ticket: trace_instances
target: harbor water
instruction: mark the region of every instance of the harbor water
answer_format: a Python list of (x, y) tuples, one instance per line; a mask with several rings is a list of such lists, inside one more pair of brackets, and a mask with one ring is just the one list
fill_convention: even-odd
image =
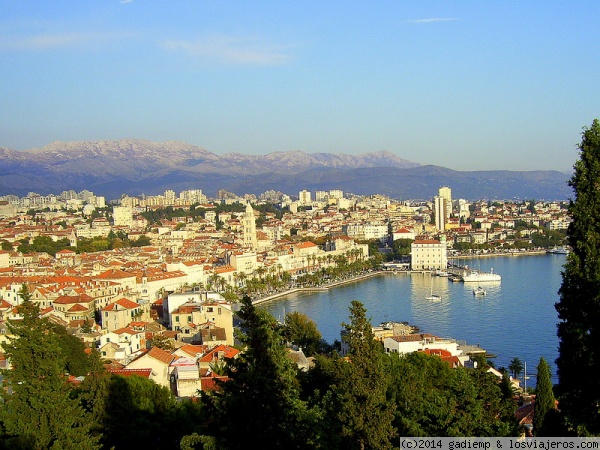
[[(286, 313), (297, 311), (306, 315), (315, 322), (324, 339), (330, 343), (340, 339), (341, 324), (349, 321), (349, 308), (351, 301), (357, 300), (362, 303), (372, 324), (377, 325), (387, 321), (406, 322), (417, 327), (423, 332), (480, 346), (494, 357), (490, 359), (497, 368), (508, 367), (512, 358), (518, 358), (527, 365), (527, 373), (533, 377), (527, 384), (535, 385), (534, 372), (542, 355), (551, 367), (553, 383), (557, 382), (555, 361), (558, 355), (558, 340), (556, 334), (557, 314), (554, 306), (559, 298), (557, 293), (562, 281), (561, 272), (566, 259), (564, 255), (541, 254), (541, 255), (485, 257), (459, 261), (474, 269), (501, 274), (502, 282), (489, 282), (479, 284), (487, 290), (485, 296), (475, 296), (472, 289), (479, 285), (474, 283), (453, 282), (447, 278), (425, 273), (390, 272), (364, 280), (339, 286), (324, 292), (299, 292), (258, 305), (282, 320)], [(441, 296), (441, 300), (428, 300), (432, 292)]]

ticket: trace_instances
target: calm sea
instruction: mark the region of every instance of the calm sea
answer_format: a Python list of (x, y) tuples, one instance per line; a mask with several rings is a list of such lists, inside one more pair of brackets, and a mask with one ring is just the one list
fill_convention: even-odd
[[(555, 362), (558, 344), (556, 333), (557, 316), (554, 305), (559, 299), (557, 292), (562, 282), (561, 273), (565, 259), (565, 255), (533, 255), (479, 258), (459, 262), (483, 271), (492, 270), (503, 277), (500, 283), (483, 283), (488, 295), (475, 297), (472, 292), (475, 283), (453, 282), (446, 278), (422, 274), (390, 273), (316, 293), (297, 293), (259, 305), (281, 320), (286, 313), (298, 311), (313, 319), (326, 341), (332, 343), (340, 338), (341, 322), (349, 322), (349, 307), (352, 300), (362, 301), (373, 326), (388, 321), (407, 322), (418, 327), (421, 331), (447, 338), (453, 338), (471, 344), (477, 344), (495, 356), (492, 360), (496, 367), (507, 367), (513, 357), (517, 357), (526, 364), (528, 374), (533, 376), (540, 357), (544, 357), (551, 367), (553, 382), (557, 383)], [(432, 291), (442, 296), (442, 301), (426, 300)], [(527, 383), (535, 384), (535, 378)]]

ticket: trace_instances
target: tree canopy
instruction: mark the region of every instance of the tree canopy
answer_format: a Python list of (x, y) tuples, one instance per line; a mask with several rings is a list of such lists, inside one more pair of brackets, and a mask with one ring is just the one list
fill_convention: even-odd
[(66, 359), (61, 351), (59, 340), (48, 320), (39, 317), (39, 309), (32, 301), (25, 284), (20, 292), (22, 301), (18, 308), (22, 320), (12, 321), (7, 324), (12, 337), (2, 346), (13, 368), (2, 372), (8, 384), (8, 390), (3, 391), (4, 407), (1, 411), (1, 417), (6, 436), (4, 441), (10, 448), (71, 449), (99, 449), (98, 437), (90, 433), (92, 425), (91, 419), (76, 399), (71, 398), (72, 387), (65, 373)]
[(567, 258), (562, 275), (562, 282), (559, 292), (559, 300), (556, 304), (559, 322), (557, 332), (559, 340), (559, 355), (556, 362), (559, 380), (558, 389), (560, 408), (574, 432), (582, 435), (593, 434), (600, 434), (600, 384), (597, 379), (600, 368), (600, 188), (600, 124), (596, 118), (591, 126), (584, 129), (579, 147), (580, 157), (574, 166), (574, 173), (569, 182), (574, 191), (574, 199), (569, 202), (569, 213), (572, 219), (567, 232), (567, 240), (572, 249)]

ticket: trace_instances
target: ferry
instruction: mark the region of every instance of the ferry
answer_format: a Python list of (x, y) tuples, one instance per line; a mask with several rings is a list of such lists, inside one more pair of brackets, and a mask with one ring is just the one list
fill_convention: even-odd
[(546, 253), (551, 254), (562, 254), (566, 255), (569, 254), (570, 251), (568, 247), (564, 246), (558, 246), (547, 250)]
[(501, 276), (498, 274), (493, 272), (492, 268), (490, 272), (481, 272), (476, 270), (472, 270), (469, 272), (465, 272), (462, 277), (462, 282), (480, 282), (501, 281)]

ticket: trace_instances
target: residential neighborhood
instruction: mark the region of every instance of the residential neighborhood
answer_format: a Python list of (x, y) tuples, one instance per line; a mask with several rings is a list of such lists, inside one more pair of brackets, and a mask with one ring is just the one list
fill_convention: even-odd
[[(44, 196), (32, 193), (23, 198), (8, 196), (0, 197), (0, 328), (5, 321), (19, 320), (20, 289), (26, 285), (42, 315), (63, 326), (90, 347), (96, 348), (114, 373), (137, 373), (171, 389), (175, 396), (191, 397), (213, 383), (215, 363), (238, 355), (234, 330), (239, 323), (235, 307), (242, 294), (249, 293), (256, 301), (273, 294), (333, 280), (335, 268), (368, 260), (389, 261), (399, 257), (410, 270), (445, 270), (454, 254), (516, 252), (539, 247), (537, 241), (569, 226), (565, 203), (536, 201), (501, 202), (452, 199), (451, 189), (446, 186), (432, 200), (393, 200), (382, 195), (356, 196), (336, 190), (311, 192), (304, 190), (294, 197), (275, 191), (241, 197), (224, 191), (211, 200), (199, 190), (140, 197), (123, 196), (117, 201), (110, 201), (86, 191)], [(391, 335), (381, 339), (387, 352), (425, 351), (447, 358), (450, 364), (464, 366), (470, 356), (441, 338)], [(402, 255), (396, 254), (398, 242), (409, 243)], [(299, 365), (309, 367), (305, 357), (294, 352)], [(309, 281), (314, 274), (322, 274), (318, 281)], [(8, 339), (4, 330), (0, 340)]]

